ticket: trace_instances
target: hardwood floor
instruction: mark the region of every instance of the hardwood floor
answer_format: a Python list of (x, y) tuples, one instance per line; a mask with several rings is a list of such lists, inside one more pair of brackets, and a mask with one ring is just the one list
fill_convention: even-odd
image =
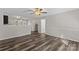
[(0, 51), (78, 51), (79, 49), (79, 42), (72, 41), (64, 39), (63, 39), (56, 37), (51, 36), (44, 34), (37, 33), (33, 33), (33, 34), (20, 37), (13, 38), (9, 39), (3, 40), (0, 41)]

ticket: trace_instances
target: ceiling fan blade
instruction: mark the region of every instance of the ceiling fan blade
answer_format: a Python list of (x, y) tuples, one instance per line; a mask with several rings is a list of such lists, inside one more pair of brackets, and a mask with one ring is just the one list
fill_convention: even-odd
[(43, 13), (48, 13), (46, 12), (40, 12)]

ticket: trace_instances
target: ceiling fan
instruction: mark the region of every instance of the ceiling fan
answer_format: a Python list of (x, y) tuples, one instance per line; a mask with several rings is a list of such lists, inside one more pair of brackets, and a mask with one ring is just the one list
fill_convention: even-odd
[(27, 10), (30, 12), (31, 11), (33, 12), (29, 14), (36, 14), (34, 15), (39, 16), (43, 14), (47, 14), (47, 10), (46, 12), (43, 8), (35, 8), (32, 10)]

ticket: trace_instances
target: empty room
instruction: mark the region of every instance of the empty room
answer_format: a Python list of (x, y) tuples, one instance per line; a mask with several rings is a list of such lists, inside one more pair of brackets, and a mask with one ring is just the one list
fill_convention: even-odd
[(0, 8), (0, 51), (79, 51), (79, 9), (77, 8)]

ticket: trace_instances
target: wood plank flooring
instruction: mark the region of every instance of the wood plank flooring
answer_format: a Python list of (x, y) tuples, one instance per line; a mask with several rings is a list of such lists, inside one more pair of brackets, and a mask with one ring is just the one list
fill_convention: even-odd
[(62, 39), (60, 38), (47, 35), (46, 34), (34, 33), (34, 34), (23, 36), (9, 39), (3, 40), (0, 41), (0, 51), (78, 51), (79, 49), (79, 42), (72, 41), (64, 39)]

